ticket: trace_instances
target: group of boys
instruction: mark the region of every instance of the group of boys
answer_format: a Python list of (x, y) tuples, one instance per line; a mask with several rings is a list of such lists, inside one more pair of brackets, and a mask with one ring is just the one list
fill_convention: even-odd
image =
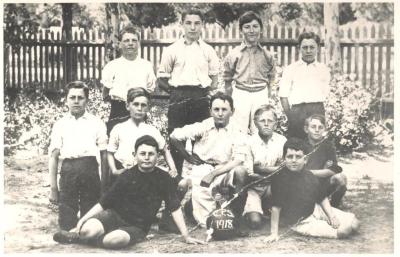
[[(138, 57), (140, 33), (129, 25), (122, 31), (120, 41), (122, 56), (106, 65), (103, 73), (104, 99), (112, 104), (107, 127), (102, 121), (85, 110), (89, 97), (88, 87), (83, 82), (72, 82), (67, 85), (67, 102), (70, 113), (55, 123), (51, 136), (49, 169), (51, 178), (50, 200), (59, 204), (59, 231), (53, 237), (55, 241), (66, 243), (83, 242), (113, 249), (124, 247), (143, 240), (148, 232), (163, 201), (175, 224), (187, 243), (203, 243), (189, 236), (181, 208), (181, 199), (191, 187), (192, 215), (198, 224), (205, 226), (208, 215), (217, 208), (216, 195), (227, 197), (232, 193), (238, 193), (248, 183), (280, 170), (274, 176), (248, 188), (243, 214), (251, 228), (259, 228), (264, 212), (263, 203), (266, 198), (271, 207), (271, 234), (265, 241), (277, 241), (280, 218), (301, 234), (337, 238), (346, 237), (357, 228), (358, 222), (354, 215), (330, 206), (338, 206), (346, 190), (346, 179), (337, 163), (335, 149), (325, 138), (326, 130), (323, 103), (330, 72), (314, 60), (320, 39), (313, 33), (304, 33), (298, 38), (302, 60), (283, 74), (280, 94), (282, 105), (289, 121), (289, 140), (275, 131), (278, 121), (274, 107), (267, 104), (275, 71), (273, 56), (259, 44), (263, 25), (260, 17), (255, 12), (247, 12), (239, 18), (239, 27), (245, 41), (227, 55), (224, 65), (225, 92), (212, 93), (216, 90), (219, 61), (214, 49), (200, 39), (203, 17), (199, 10), (194, 9), (182, 15), (184, 36), (164, 51), (157, 75), (159, 87), (169, 92), (168, 125), (170, 146), (155, 127), (146, 123), (150, 102), (150, 93), (154, 91), (156, 79), (150, 63)], [(303, 81), (296, 72), (297, 68), (304, 70), (310, 69), (318, 79)], [(160, 152), (164, 155), (169, 173), (156, 166)], [(324, 88), (313, 93), (299, 91), (303, 84)], [(57, 169), (60, 158), (62, 162), (58, 190)], [(101, 181), (99, 175), (99, 162), (101, 169)]]

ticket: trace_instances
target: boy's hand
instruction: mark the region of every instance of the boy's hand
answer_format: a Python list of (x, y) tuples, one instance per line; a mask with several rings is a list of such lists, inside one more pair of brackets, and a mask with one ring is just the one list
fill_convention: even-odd
[(184, 236), (184, 241), (188, 244), (205, 244), (205, 242), (191, 237), (190, 236), (186, 236), (185, 238)]
[(330, 226), (331, 225), (334, 229), (337, 229), (340, 225), (340, 223), (336, 216), (332, 216), (328, 222)]
[(119, 175), (123, 173), (123, 172), (127, 170), (124, 168), (121, 169), (118, 169), (113, 172), (111, 172), (115, 175)]
[(328, 169), (328, 168), (332, 167), (333, 163), (333, 161), (332, 160), (328, 160), (328, 162), (327, 160), (324, 166), (324, 169)]
[(175, 168), (174, 170), (170, 169), (168, 172), (171, 177), (175, 178), (178, 174), (177, 170)]
[(271, 234), (271, 235), (265, 238), (264, 241), (265, 243), (269, 243), (278, 241), (279, 239), (279, 235), (277, 234)]

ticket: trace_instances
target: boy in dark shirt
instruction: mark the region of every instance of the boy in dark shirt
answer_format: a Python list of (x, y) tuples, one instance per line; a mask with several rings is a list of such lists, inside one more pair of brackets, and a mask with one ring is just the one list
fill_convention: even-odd
[(137, 139), (135, 146), (135, 157), (138, 164), (133, 167), (120, 174), (116, 181), (95, 206), (85, 215), (79, 220), (76, 228), (76, 232), (72, 232), (55, 235), (54, 240), (63, 243), (67, 243), (84, 242), (88, 243), (95, 242), (106, 248), (115, 249), (121, 248), (135, 243), (144, 239), (149, 230), (152, 223), (163, 200), (165, 201), (167, 209), (172, 212), (173, 218), (182, 235), (187, 243), (202, 243), (199, 240), (189, 237), (183, 216), (180, 207), (180, 202), (176, 194), (176, 185), (168, 174), (155, 166), (157, 161), (159, 149), (157, 143), (153, 137), (146, 135)]
[(272, 177), (272, 183), (271, 187), (272, 193), (271, 235), (264, 240), (268, 242), (279, 240), (279, 226), (280, 218), (282, 218), (282, 223), (292, 226), (291, 229), (301, 234), (318, 237), (338, 238), (342, 238), (346, 237), (358, 227), (358, 221), (352, 213), (347, 213), (330, 206), (326, 196), (326, 190), (315, 175), (304, 168), (307, 158), (308, 148), (303, 140), (295, 138), (290, 138), (285, 144), (283, 150), (283, 154), (286, 166), (278, 173)]
[(309, 117), (305, 120), (305, 125), (304, 129), (307, 136), (306, 140), (310, 150), (319, 147), (309, 156), (305, 167), (321, 180), (321, 181), (326, 187), (330, 196), (330, 203), (333, 207), (337, 207), (340, 203), (347, 190), (347, 177), (342, 173), (342, 169), (337, 164), (337, 160), (335, 147), (331, 141), (322, 141), (326, 132), (325, 118), (322, 115), (316, 114)]

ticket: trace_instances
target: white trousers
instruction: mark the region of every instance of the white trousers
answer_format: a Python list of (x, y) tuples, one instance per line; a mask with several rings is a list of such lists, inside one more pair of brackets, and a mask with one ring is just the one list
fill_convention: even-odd
[(268, 87), (260, 91), (256, 92), (250, 92), (233, 87), (232, 97), (233, 99), (235, 111), (232, 117), (235, 121), (241, 130), (246, 133), (250, 130), (250, 134), (253, 134), (257, 132), (257, 130), (253, 121), (255, 112), (260, 106), (268, 103)]

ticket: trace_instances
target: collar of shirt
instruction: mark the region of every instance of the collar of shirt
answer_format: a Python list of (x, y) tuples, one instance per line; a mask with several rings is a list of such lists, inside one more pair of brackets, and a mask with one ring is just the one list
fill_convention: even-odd
[[(189, 46), (189, 44), (187, 44), (184, 36), (182, 36), (179, 40), (178, 42), (181, 42), (179, 43), (185, 46)], [(199, 39), (193, 42), (193, 43), (191, 44), (196, 43), (201, 47), (206, 43), (200, 38)]]
[(80, 117), (77, 119), (69, 112), (68, 113), (66, 116), (68, 119), (80, 120), (81, 119), (88, 119), (89, 117), (89, 115), (87, 111), (85, 110), (84, 114)]
[(311, 66), (315, 67), (319, 64), (318, 63), (315, 59), (312, 63), (306, 63), (301, 57), (298, 61), (298, 65), (301, 66), (305, 66), (309, 67)]
[[(243, 41), (240, 46), (240, 51), (244, 51), (246, 49), (251, 47), (244, 41)], [(256, 45), (257, 48), (262, 49), (263, 49), (260, 43), (258, 42)]]
[(235, 129), (235, 127), (232, 120), (231, 118), (228, 123), (225, 127), (221, 128), (217, 128), (215, 124), (214, 119), (215, 118), (211, 117), (206, 120), (207, 129), (209, 130), (218, 129), (222, 129), (226, 131), (231, 131)]
[(262, 139), (258, 133), (253, 136), (256, 138), (256, 139), (260, 144), (268, 146), (269, 145), (273, 144), (276, 140), (276, 134), (274, 131), (272, 135), (269, 139), (268, 142), (266, 142)]

